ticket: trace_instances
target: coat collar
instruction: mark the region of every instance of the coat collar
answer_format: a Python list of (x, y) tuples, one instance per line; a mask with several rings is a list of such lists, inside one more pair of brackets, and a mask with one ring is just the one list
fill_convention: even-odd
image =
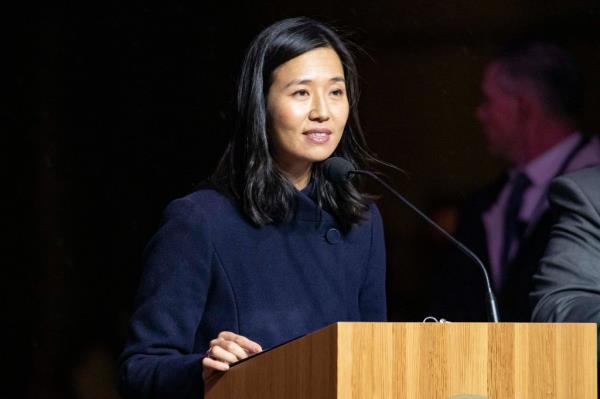
[(296, 221), (309, 222), (313, 222), (319, 225), (326, 223), (335, 223), (335, 218), (316, 203), (314, 192), (314, 183), (310, 182), (305, 188), (297, 192), (296, 197), (296, 213), (294, 219)]

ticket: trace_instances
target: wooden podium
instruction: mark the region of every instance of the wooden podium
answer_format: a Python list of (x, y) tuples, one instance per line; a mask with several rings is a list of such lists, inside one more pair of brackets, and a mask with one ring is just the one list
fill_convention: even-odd
[(337, 323), (235, 365), (228, 372), (215, 374), (206, 384), (205, 399), (228, 399), (357, 398), (372, 399), (379, 398), (458, 399), (462, 398), (525, 399), (538, 398), (597, 399), (596, 324), (582, 323), (547, 324), (539, 323)]

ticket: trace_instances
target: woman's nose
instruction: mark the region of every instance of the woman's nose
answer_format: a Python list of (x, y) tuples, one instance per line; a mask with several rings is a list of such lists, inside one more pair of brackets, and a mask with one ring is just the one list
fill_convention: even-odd
[(315, 95), (313, 98), (312, 106), (311, 110), (309, 114), (309, 119), (319, 121), (324, 121), (329, 119), (329, 107), (324, 96), (319, 95)]

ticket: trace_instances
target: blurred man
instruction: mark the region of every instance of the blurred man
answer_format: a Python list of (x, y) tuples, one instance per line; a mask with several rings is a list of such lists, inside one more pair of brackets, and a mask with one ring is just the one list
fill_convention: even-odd
[[(458, 238), (479, 255), (488, 267), (493, 286), (499, 302), (501, 319), (505, 321), (525, 321), (530, 319), (531, 313), (528, 295), (531, 290), (532, 277), (546, 246), (552, 219), (546, 198), (549, 183), (556, 176), (600, 162), (600, 141), (596, 138), (586, 138), (577, 131), (577, 118), (583, 107), (583, 83), (576, 64), (562, 49), (550, 44), (539, 42), (527, 42), (509, 47), (486, 67), (482, 83), (483, 101), (477, 110), (477, 117), (482, 124), (491, 154), (508, 162), (510, 168), (501, 180), (470, 197), (461, 216), (457, 232)], [(483, 280), (477, 267), (460, 254), (452, 254), (440, 272), (438, 283), (433, 293), (432, 314), (456, 321), (486, 321)]]
[(540, 270), (534, 277), (534, 291), (531, 298), (537, 303), (532, 316), (533, 321), (550, 322), (591, 322), (600, 323), (600, 165), (558, 178), (552, 185), (550, 196), (551, 205), (560, 215), (557, 224), (553, 227), (546, 253), (541, 262)]

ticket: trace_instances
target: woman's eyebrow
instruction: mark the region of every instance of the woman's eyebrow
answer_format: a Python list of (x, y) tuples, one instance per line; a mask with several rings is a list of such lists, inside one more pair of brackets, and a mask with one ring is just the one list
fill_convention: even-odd
[[(287, 88), (294, 85), (299, 85), (308, 84), (312, 82), (314, 80), (310, 79), (294, 79), (286, 84), (283, 88)], [(337, 76), (330, 79), (331, 82), (344, 82), (345, 84), (345, 78), (342, 76)]]

